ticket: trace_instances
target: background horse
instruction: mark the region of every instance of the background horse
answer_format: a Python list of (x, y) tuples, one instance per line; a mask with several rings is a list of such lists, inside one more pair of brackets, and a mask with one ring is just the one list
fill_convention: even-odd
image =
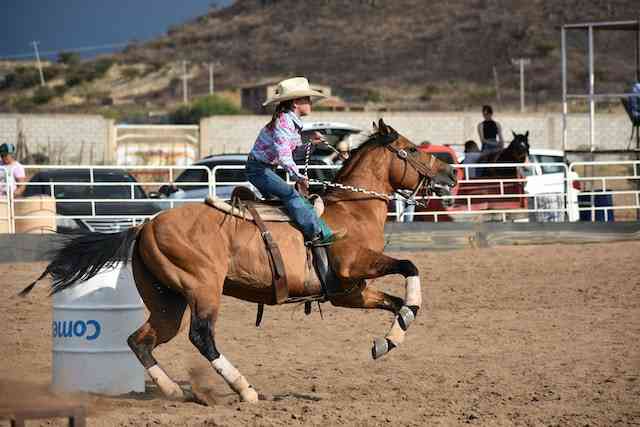
[[(267, 253), (258, 228), (254, 223), (227, 214), (203, 203), (189, 205), (165, 211), (141, 226), (114, 234), (91, 233), (73, 238), (58, 252), (41, 277), (22, 291), (27, 294), (39, 280), (48, 274), (52, 277), (52, 293), (58, 292), (77, 282), (94, 276), (101, 268), (127, 258), (132, 244), (132, 267), (136, 286), (150, 314), (148, 320), (128, 338), (128, 344), (165, 395), (180, 399), (191, 398), (162, 369), (152, 354), (155, 347), (172, 339), (178, 333), (185, 308), (189, 306), (191, 314), (189, 337), (192, 343), (243, 400), (253, 402), (258, 401), (258, 394), (245, 378), (217, 348), (214, 333), (223, 294), (258, 303), (272, 304), (272, 274)], [(385, 195), (399, 189), (416, 189), (425, 178), (438, 189), (452, 188), (456, 182), (454, 171), (449, 165), (422, 151), (381, 120), (369, 140), (351, 154), (336, 178), (338, 183), (366, 189), (368, 193), (359, 193), (344, 189), (333, 190), (326, 198), (323, 218), (332, 229), (345, 228), (348, 235), (330, 247), (330, 263), (340, 281), (340, 291), (327, 296), (337, 306), (388, 310), (396, 315), (392, 327), (385, 338), (376, 339), (372, 352), (374, 358), (378, 358), (401, 343), (421, 304), (420, 274), (413, 262), (384, 256), (384, 226), (387, 214), (388, 199)], [(306, 256), (302, 234), (289, 223), (275, 222), (268, 226), (283, 255), (291, 298), (298, 298), (322, 293), (319, 283), (307, 283)], [(405, 278), (406, 300), (368, 287), (366, 280), (398, 273)]]
[[(528, 131), (524, 134), (518, 134), (512, 131), (513, 139), (506, 149), (500, 150), (482, 155), (478, 159), (477, 163), (524, 163), (529, 155)], [(513, 178), (517, 177), (517, 167), (494, 167), (492, 168), (482, 168), (483, 171), (482, 176), (496, 178)]]

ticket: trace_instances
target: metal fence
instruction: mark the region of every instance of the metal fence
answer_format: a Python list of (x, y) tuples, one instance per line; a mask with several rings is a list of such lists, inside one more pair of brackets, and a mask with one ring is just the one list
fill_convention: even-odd
[[(24, 166), (30, 181), (18, 184), (17, 198), (13, 193), (12, 178), (6, 168), (0, 168), (0, 189), (8, 189), (5, 194), (0, 191), (0, 232), (44, 232), (58, 230), (80, 230), (114, 232), (138, 224), (164, 210), (185, 204), (202, 202), (206, 197), (228, 198), (236, 185), (250, 185), (244, 176), (244, 166), (220, 165), (210, 170), (204, 166), (140, 166), (130, 167), (108, 166)], [(578, 162), (567, 165), (559, 163), (517, 164), (465, 164), (455, 166), (464, 171), (452, 195), (444, 197), (418, 195), (416, 205), (398, 195), (389, 205), (389, 221), (424, 221), (435, 222), (458, 221), (546, 222), (551, 221), (636, 221), (640, 211), (640, 161), (615, 161), (611, 162)], [(322, 177), (335, 172), (336, 166), (309, 165), (310, 176)], [(485, 176), (503, 168), (517, 168), (520, 172), (517, 178), (496, 178)], [(534, 168), (551, 168), (553, 173), (535, 174)], [(468, 179), (474, 169), (480, 176)]]

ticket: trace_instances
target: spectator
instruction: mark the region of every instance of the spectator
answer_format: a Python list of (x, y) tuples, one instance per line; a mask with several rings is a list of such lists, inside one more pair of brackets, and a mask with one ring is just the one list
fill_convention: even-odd
[[(15, 197), (21, 196), (24, 191), (24, 185), (17, 186), (17, 183), (21, 183), (26, 181), (26, 176), (24, 168), (15, 158), (16, 152), (16, 147), (12, 144), (4, 143), (0, 145), (0, 167), (4, 168), (7, 172), (0, 171), (0, 182), (4, 182), (9, 173), (12, 177), (12, 191)], [(0, 196), (6, 196), (6, 185), (0, 184)]]
[(348, 141), (342, 139), (336, 146), (337, 152), (335, 152), (330, 156), (330, 160), (334, 163), (332, 164), (340, 165), (350, 157), (350, 149)]
[(497, 122), (493, 120), (493, 108), (489, 105), (484, 105), (482, 108), (482, 112), (484, 119), (483, 121), (479, 123), (477, 128), (483, 153), (495, 152), (504, 148), (504, 138), (503, 138), (501, 125)]
[(640, 81), (634, 83), (631, 89), (631, 93), (638, 96), (629, 96), (629, 102), (630, 110), (633, 121), (640, 120)]
[[(475, 141), (471, 140), (465, 141), (464, 150), (465, 156), (462, 164), (472, 164), (477, 163), (478, 160), (483, 153), (479, 149)], [(468, 179), (480, 177), (479, 168), (472, 167), (474, 168), (465, 168), (467, 175)]]

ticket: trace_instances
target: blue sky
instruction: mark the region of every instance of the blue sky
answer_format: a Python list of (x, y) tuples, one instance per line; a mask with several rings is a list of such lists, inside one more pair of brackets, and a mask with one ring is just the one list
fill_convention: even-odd
[[(0, 59), (12, 55), (34, 52), (30, 41), (36, 40), (40, 41), (39, 48), (43, 52), (90, 46), (123, 43), (133, 40), (147, 40), (165, 33), (171, 25), (180, 24), (197, 16), (207, 13), (210, 4), (228, 5), (231, 0), (53, 0), (0, 0), (2, 7), (0, 15)], [(100, 53), (105, 51), (94, 51), (89, 53)]]

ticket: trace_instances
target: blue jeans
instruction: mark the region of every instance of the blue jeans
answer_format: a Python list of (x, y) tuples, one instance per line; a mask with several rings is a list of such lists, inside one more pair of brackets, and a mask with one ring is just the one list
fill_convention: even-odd
[(275, 196), (283, 202), (289, 214), (293, 220), (300, 228), (306, 240), (310, 240), (317, 236), (326, 234), (323, 229), (329, 229), (318, 216), (315, 211), (300, 195), (296, 190), (264, 163), (249, 159), (246, 164), (246, 174), (249, 182), (255, 186), (260, 192), (264, 198), (269, 198)]

